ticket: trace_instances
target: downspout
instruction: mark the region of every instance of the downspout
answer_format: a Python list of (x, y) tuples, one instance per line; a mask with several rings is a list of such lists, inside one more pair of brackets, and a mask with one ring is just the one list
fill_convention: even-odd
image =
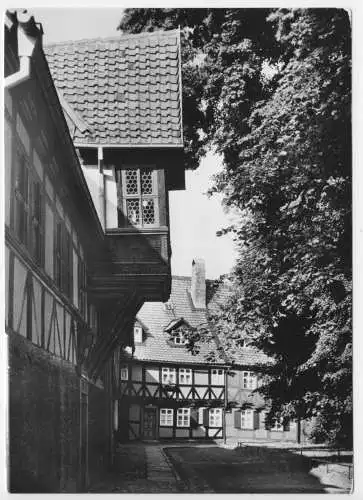
[(98, 199), (99, 207), (99, 212), (101, 224), (104, 231), (106, 230), (106, 210), (105, 187), (105, 183), (103, 167), (104, 162), (103, 153), (103, 148), (98, 146), (98, 189), (99, 201)]
[(224, 387), (225, 385), (224, 402), (223, 421), (223, 429), (224, 443), (225, 445), (227, 440), (226, 431), (227, 431), (226, 424), (226, 415), (228, 404), (228, 377), (229, 369), (227, 368), (224, 372), (225, 382)]
[(32, 18), (26, 11), (22, 12), (18, 12), (17, 15), (18, 24), (17, 28), (18, 42), (18, 54), (20, 62), (20, 70), (5, 78), (4, 84), (4, 88), (8, 90), (20, 84), (30, 78), (31, 70), (31, 58), (37, 41), (37, 37), (26, 33), (26, 24), (30, 22)]

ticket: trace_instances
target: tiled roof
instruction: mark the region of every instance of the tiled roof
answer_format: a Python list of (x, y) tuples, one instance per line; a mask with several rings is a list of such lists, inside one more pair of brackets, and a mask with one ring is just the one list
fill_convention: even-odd
[[(171, 295), (167, 305), (160, 302), (149, 302), (144, 304), (136, 317), (147, 328), (146, 337), (143, 343), (135, 345), (134, 359), (145, 361), (185, 364), (196, 364), (207, 363), (206, 357), (211, 350), (224, 345), (223, 338), (217, 337), (213, 344), (201, 343), (199, 353), (195, 355), (191, 354), (185, 346), (174, 346), (170, 340), (170, 334), (165, 331), (168, 326), (172, 325), (173, 321), (181, 318), (192, 327), (197, 327), (207, 322), (207, 310), (195, 309), (189, 292), (191, 284), (191, 277), (173, 277)], [(233, 360), (236, 365), (247, 367), (266, 362), (268, 358), (263, 354), (252, 348), (247, 347), (238, 349), (238, 355), (233, 355)], [(208, 304), (216, 311), (218, 302), (224, 301), (229, 294), (221, 286), (214, 294), (206, 293), (211, 299)], [(217, 363), (225, 364), (232, 360), (224, 355), (218, 358)]]
[(72, 41), (46, 46), (44, 49), (56, 87), (81, 119), (88, 125), (88, 129), (83, 131), (76, 129), (74, 140), (79, 143), (115, 144), (125, 146), (182, 146), (181, 76), (180, 63), (180, 38), (178, 29), (133, 35), (121, 35), (115, 38)]

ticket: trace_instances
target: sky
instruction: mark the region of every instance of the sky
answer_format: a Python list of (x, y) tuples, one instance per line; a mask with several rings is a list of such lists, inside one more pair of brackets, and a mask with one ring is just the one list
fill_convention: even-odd
[[(208, 278), (215, 278), (230, 271), (235, 261), (235, 250), (232, 240), (229, 236), (217, 237), (215, 232), (229, 224), (229, 217), (223, 210), (220, 196), (207, 197), (206, 192), (211, 185), (211, 177), (223, 167), (219, 157), (210, 153), (204, 158), (196, 171), (186, 171), (186, 190), (170, 192), (170, 223), (172, 254), (171, 265), (173, 275), (190, 275), (193, 258), (204, 258), (206, 265), (206, 273)], [(36, 21), (42, 23), (44, 34), (43, 43), (46, 44), (68, 40), (102, 37), (120, 36), (116, 29), (122, 15), (122, 8), (106, 8), (101, 9), (91, 8), (30, 8)]]

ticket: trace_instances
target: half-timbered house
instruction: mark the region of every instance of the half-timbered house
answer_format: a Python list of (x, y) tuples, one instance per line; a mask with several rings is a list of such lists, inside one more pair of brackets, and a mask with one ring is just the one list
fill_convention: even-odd
[(182, 120), (181, 115), (180, 41), (178, 31), (62, 44), (43, 49), (41, 26), (25, 11), (8, 11), (5, 16), (5, 203), (6, 330), (9, 341), (9, 458), (11, 491), (82, 491), (112, 456), (113, 424), (118, 408), (114, 401), (114, 390), (118, 383), (119, 349), (132, 342), (133, 319), (145, 300), (167, 301), (170, 291), (170, 250), (168, 204), (168, 190), (184, 188)]
[[(217, 286), (205, 277), (205, 263), (200, 259), (193, 261), (191, 277), (173, 277), (170, 299), (164, 303), (145, 303), (138, 313), (134, 327), (134, 350), (122, 351), (119, 376), (121, 381), (119, 407), (120, 416), (118, 434), (118, 440), (193, 439), (223, 439), (234, 442), (243, 441), (295, 441), (297, 437), (297, 424), (292, 422), (266, 427), (265, 416), (269, 405), (255, 390), (260, 383), (263, 369), (271, 360), (248, 344), (247, 338), (244, 346), (239, 346), (233, 358), (221, 337), (214, 333), (208, 321), (209, 313), (216, 313), (228, 296), (228, 279)], [(200, 352), (192, 354), (186, 347), (186, 338), (183, 331), (199, 327), (204, 331), (209, 331), (209, 342), (200, 344)], [(218, 352), (217, 357), (209, 355), (211, 351)]]
[(145, 303), (138, 313), (134, 327), (134, 349), (123, 352), (120, 368), (119, 419), (118, 440), (192, 439), (223, 438), (223, 410), (225, 403), (225, 363), (223, 358), (210, 364), (206, 360), (210, 345), (202, 345), (198, 354), (192, 354), (186, 349), (183, 329), (205, 325), (207, 321), (205, 268), (203, 260), (193, 260), (192, 277), (173, 277), (170, 299), (166, 302), (153, 302)]
[[(270, 406), (270, 402), (262, 397), (256, 390), (263, 382), (263, 376), (267, 369), (274, 361), (251, 345), (247, 334), (242, 334), (243, 341), (236, 344), (232, 337), (226, 341), (219, 335), (219, 345), (224, 350), (228, 363), (225, 380), (226, 401), (224, 422), (225, 428), (225, 440), (232, 442), (244, 442), (257, 441), (261, 442), (278, 441), (289, 441), (294, 442), (300, 440), (301, 428), (300, 422), (292, 421), (275, 422), (272, 426), (267, 424), (266, 415)], [(208, 304), (209, 313), (217, 315), (228, 299), (233, 283), (229, 278), (225, 277), (215, 290), (212, 299)]]

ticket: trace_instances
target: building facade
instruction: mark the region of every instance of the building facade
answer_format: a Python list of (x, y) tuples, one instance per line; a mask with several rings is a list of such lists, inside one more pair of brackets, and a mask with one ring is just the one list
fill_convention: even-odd
[(192, 354), (186, 348), (186, 340), (183, 334), (183, 328), (197, 327), (207, 323), (205, 266), (202, 260), (194, 260), (192, 277), (173, 277), (170, 299), (166, 302), (145, 303), (138, 313), (134, 327), (134, 351), (124, 351), (121, 357), (120, 373), (119, 414), (118, 440), (196, 439), (223, 438), (223, 410), (225, 403), (225, 363), (222, 358), (216, 362), (207, 364), (205, 358), (209, 350), (208, 344), (203, 346), (198, 354)]
[[(138, 313), (134, 328), (134, 350), (122, 350), (120, 363), (119, 422), (117, 438), (120, 442), (128, 440), (149, 440), (222, 439), (230, 441), (294, 441), (298, 439), (296, 421), (267, 427), (265, 421), (268, 404), (255, 390), (261, 382), (261, 365), (269, 362), (268, 358), (248, 345), (242, 347), (233, 363), (224, 348), (222, 339), (209, 331), (209, 342), (201, 342), (197, 353), (188, 351), (186, 337), (182, 330), (199, 327), (206, 335), (209, 328), (208, 317), (209, 312), (216, 312), (219, 303), (227, 298), (222, 286), (216, 289), (205, 277), (205, 263), (200, 259), (193, 261), (191, 277), (173, 277), (170, 299), (164, 303), (145, 303)], [(217, 356), (210, 354), (211, 349), (217, 352)]]
[[(145, 300), (167, 300), (170, 292), (170, 247), (167, 190), (184, 188), (182, 121), (181, 116), (180, 41), (178, 32), (135, 36), (103, 41), (76, 42), (42, 49), (42, 27), (25, 11), (8, 11), (5, 16), (5, 286), (6, 294), (5, 317), (9, 348), (9, 489), (13, 492), (72, 492), (85, 490), (91, 476), (93, 480), (112, 461), (114, 420), (118, 410), (114, 395), (118, 391), (120, 348), (132, 344), (132, 329), (135, 315)], [(147, 97), (134, 82), (142, 77), (150, 82)]]

